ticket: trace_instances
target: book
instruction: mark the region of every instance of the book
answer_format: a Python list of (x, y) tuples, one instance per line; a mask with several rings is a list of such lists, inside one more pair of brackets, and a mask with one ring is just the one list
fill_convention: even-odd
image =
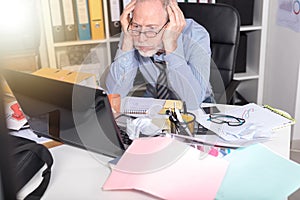
[(291, 120), (291, 123), (294, 124), (295, 124), (296, 120), (292, 117), (291, 116), (291, 115), (286, 112), (279, 109), (274, 108), (268, 105), (264, 105), (263, 107), (270, 110), (271, 111), (277, 114), (282, 116), (283, 117), (288, 118), (286, 119)]

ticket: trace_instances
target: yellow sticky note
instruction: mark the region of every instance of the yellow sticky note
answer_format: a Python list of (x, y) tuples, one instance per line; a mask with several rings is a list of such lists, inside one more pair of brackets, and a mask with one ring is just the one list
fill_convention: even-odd
[(161, 109), (160, 114), (165, 114), (166, 110), (171, 108), (175, 108), (174, 107), (176, 103), (176, 108), (180, 110), (182, 110), (183, 106), (183, 102), (179, 100), (166, 100), (162, 110)]

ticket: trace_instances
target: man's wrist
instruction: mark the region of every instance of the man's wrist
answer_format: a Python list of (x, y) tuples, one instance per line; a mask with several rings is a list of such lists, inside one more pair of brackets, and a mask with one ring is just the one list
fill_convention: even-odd
[(133, 42), (132, 37), (125, 34), (124, 35), (124, 36), (121, 49), (126, 52), (127, 51), (129, 51), (133, 49)]
[(177, 42), (176, 41), (174, 42), (167, 43), (169, 42), (165, 43), (164, 44), (164, 48), (166, 52), (166, 55), (173, 53), (177, 48)]

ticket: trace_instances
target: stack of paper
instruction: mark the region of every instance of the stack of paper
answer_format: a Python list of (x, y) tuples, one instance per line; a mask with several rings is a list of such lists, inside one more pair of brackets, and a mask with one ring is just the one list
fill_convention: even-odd
[(230, 115), (236, 117), (245, 119), (245, 123), (240, 126), (230, 126), (226, 123), (220, 124), (214, 123), (209, 120), (209, 115), (205, 115), (201, 116), (198, 120), (200, 124), (214, 132), (223, 139), (228, 141), (247, 140), (253, 140), (259, 138), (270, 138), (274, 130), (288, 125), (292, 125), (294, 123), (290, 120), (267, 109), (252, 103), (246, 105), (227, 111), (223, 114)]

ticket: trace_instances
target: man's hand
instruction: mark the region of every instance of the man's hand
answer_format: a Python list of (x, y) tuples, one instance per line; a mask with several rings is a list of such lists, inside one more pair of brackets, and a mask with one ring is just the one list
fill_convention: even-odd
[(127, 29), (130, 22), (130, 13), (134, 10), (136, 2), (136, 0), (131, 0), (131, 2), (127, 5), (123, 11), (122, 15), (120, 16), (120, 20), (122, 28), (124, 35), (123, 41), (121, 49), (124, 51), (128, 51), (132, 49), (133, 49), (133, 41), (132, 36), (128, 33)]
[(163, 41), (164, 47), (166, 51), (166, 54), (172, 53), (177, 47), (177, 40), (185, 26), (186, 26), (186, 22), (183, 14), (178, 5), (176, 0), (171, 0), (170, 3), (171, 4), (167, 7), (167, 11), (169, 16), (169, 22), (167, 25), (163, 35)]

